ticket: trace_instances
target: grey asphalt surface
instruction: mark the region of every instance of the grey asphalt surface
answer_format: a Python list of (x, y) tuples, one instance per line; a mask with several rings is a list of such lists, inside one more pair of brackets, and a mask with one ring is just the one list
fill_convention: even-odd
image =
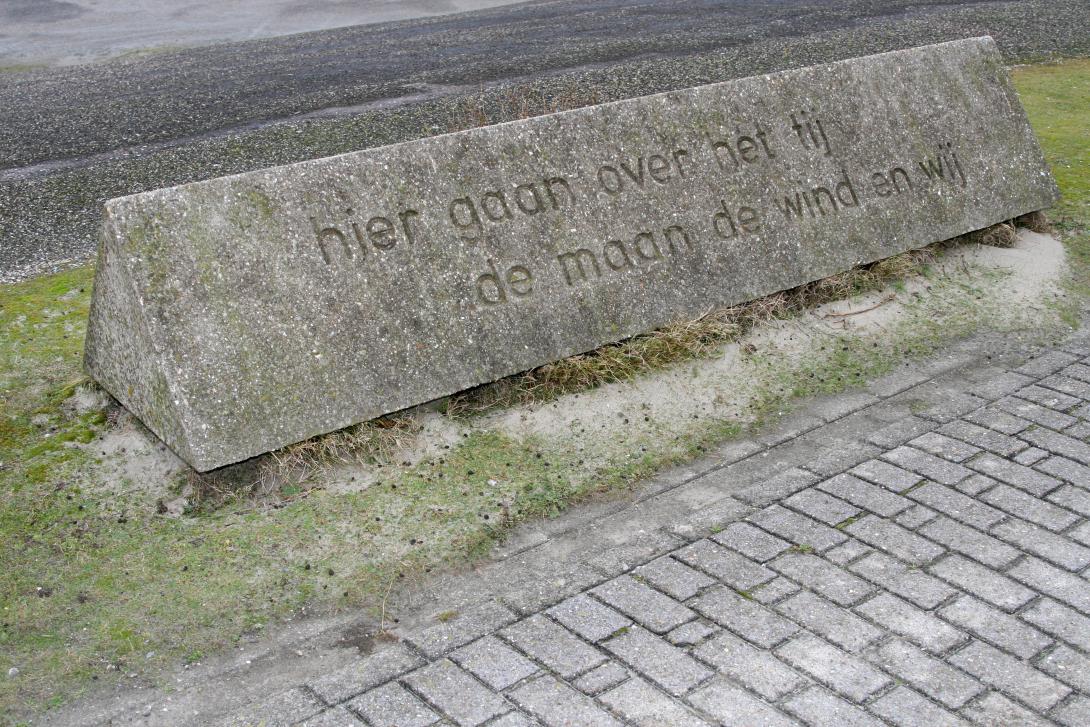
[(123, 61), (33, 71), (0, 73), (0, 281), (17, 279), (93, 256), (101, 200), (133, 192), (406, 140), (467, 126), (467, 112), (480, 106), (491, 122), (525, 113), (512, 99), (511, 86), (533, 99), (532, 110), (598, 102), (961, 37), (991, 34), (1011, 62), (1090, 54), (1090, 3), (1085, 0), (1031, 0), (1015, 2), (948, 0), (854, 0), (833, 4), (782, 0), (670, 1), (632, 0), (530, 2), (448, 16), (346, 28), (165, 53)]
[(0, 0), (0, 67), (68, 65), (218, 43), (270, 37), (318, 30), (439, 15), (512, 4), (519, 0)]

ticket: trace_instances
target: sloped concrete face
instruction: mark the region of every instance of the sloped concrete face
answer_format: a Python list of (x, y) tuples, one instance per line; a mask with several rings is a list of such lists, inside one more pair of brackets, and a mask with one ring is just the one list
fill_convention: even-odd
[(198, 470), (205, 470), (470, 387), (726, 305), (748, 300), (1052, 205), (1057, 190), (990, 38), (959, 41), (651, 96), (121, 198), (107, 204), (86, 353), (87, 371)]

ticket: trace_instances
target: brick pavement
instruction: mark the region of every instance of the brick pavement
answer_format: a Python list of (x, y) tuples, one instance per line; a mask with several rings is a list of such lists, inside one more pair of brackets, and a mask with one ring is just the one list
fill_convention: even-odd
[[(578, 565), (565, 563), (535, 581), (533, 562), (512, 558), (489, 571), (489, 582), (509, 576), (518, 587), (469, 606), (455, 618), (399, 628), (400, 640), (334, 673), (323, 674), (234, 715), (220, 724), (336, 727), (699, 725), (1086, 725), (1090, 723), (1090, 342), (1085, 338), (1038, 355), (1012, 370), (994, 367), (957, 389), (928, 376), (897, 375), (865, 392), (839, 397), (825, 414), (798, 416), (756, 442), (733, 442), (696, 470), (665, 477), (643, 496), (644, 509), (606, 504), (573, 529), (633, 532), (619, 542), (594, 541)], [(553, 533), (543, 545), (530, 536), (525, 553), (577, 536)]]

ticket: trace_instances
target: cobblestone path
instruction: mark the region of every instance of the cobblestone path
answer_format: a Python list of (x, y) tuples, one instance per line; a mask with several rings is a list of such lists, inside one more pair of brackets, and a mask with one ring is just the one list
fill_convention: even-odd
[[(683, 515), (660, 517), (619, 549), (597, 548), (563, 579), (544, 573), (540, 590), (520, 588), (399, 634), (402, 640), (239, 713), (222, 724), (397, 727), (462, 726), (765, 725), (1090, 725), (1090, 343), (1076, 341), (1041, 354), (1013, 370), (993, 369), (961, 390), (945, 388), (926, 375), (890, 377), (881, 389), (836, 398), (834, 412), (795, 420), (794, 428), (759, 441), (730, 445), (712, 467), (666, 484), (642, 505), (649, 518), (683, 499), (691, 505)], [(841, 447), (791, 448), (802, 434), (838, 427), (855, 431)], [(756, 460), (777, 462), (776, 472), (739, 488), (731, 485)], [(516, 565), (499, 564), (489, 577), (493, 582)]]

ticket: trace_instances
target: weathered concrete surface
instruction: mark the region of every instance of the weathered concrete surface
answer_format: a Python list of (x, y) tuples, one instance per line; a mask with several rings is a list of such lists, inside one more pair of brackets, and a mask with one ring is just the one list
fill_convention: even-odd
[(992, 41), (985, 37), (674, 92), (122, 198), (108, 203), (87, 346), (88, 371), (194, 467), (205, 470), (529, 368), (725, 305), (741, 302), (1051, 205), (1057, 192)]

